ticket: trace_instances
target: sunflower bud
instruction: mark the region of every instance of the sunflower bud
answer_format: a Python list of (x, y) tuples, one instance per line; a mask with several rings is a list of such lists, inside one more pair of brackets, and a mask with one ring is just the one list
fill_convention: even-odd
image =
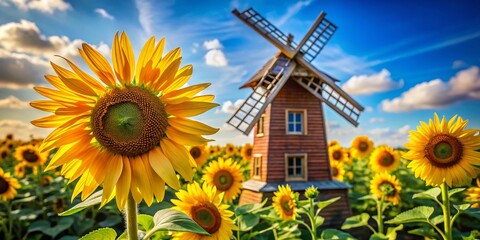
[(318, 195), (319, 193), (317, 188), (312, 186), (308, 188), (305, 191), (305, 197), (309, 199), (315, 199)]

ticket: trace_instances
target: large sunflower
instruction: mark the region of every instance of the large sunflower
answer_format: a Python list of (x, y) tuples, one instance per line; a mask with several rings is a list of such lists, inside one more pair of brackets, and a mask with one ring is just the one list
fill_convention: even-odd
[(83, 71), (70, 61), (65, 59), (72, 71), (51, 63), (58, 76), (49, 75), (45, 77), (56, 89), (35, 87), (36, 91), (52, 100), (40, 100), (30, 103), (34, 107), (54, 114), (34, 121), (35, 126), (47, 128), (56, 128), (44, 141), (41, 147), (42, 153), (58, 147), (58, 150), (48, 165), (47, 170), (62, 166), (62, 174), (71, 182), (78, 179), (71, 198), (81, 193), (82, 200), (92, 194), (99, 185), (103, 186), (102, 206), (115, 196), (118, 208), (123, 208), (130, 193), (138, 204), (144, 199), (148, 206), (153, 202), (153, 194), (159, 202), (163, 199), (165, 183), (177, 190), (180, 185), (175, 170), (188, 180), (192, 180), (195, 163), (184, 145), (195, 146), (210, 141), (201, 136), (215, 133), (219, 130), (188, 118), (202, 113), (219, 105), (212, 102), (214, 95), (194, 96), (211, 84), (199, 84), (181, 88), (189, 79), (192, 73), (192, 65), (179, 68), (182, 60), (179, 47), (163, 55), (165, 42), (163, 38), (156, 45), (154, 36), (146, 42), (140, 54), (136, 66), (133, 51), (127, 35), (123, 32), (120, 37), (116, 33), (112, 46), (113, 70), (106, 58), (88, 44), (83, 44), (79, 54), (103, 84)]
[(331, 161), (330, 164), (331, 168), (332, 178), (337, 180), (339, 181), (343, 181), (345, 172), (344, 165), (344, 163), (339, 161)]
[(16, 189), (20, 188), (21, 187), (17, 179), (13, 177), (11, 177), (9, 172), (5, 173), (4, 172), (2, 168), (0, 168), (0, 196), (2, 200), (2, 201), (6, 201), (9, 199), (13, 199), (17, 193)]
[(355, 137), (351, 144), (351, 151), (352, 157), (359, 158), (364, 158), (369, 156), (369, 155), (373, 150), (374, 145), (373, 143), (368, 136), (358, 136), (356, 137)]
[(247, 160), (250, 161), (252, 160), (252, 155), (253, 147), (250, 143), (246, 143), (242, 148), (241, 153), (242, 157)]
[(383, 195), (386, 201), (390, 201), (395, 205), (399, 203), (400, 199), (400, 195), (401, 187), (399, 181), (396, 177), (385, 172), (383, 172), (375, 175), (370, 183), (370, 192), (380, 199)]
[(21, 161), (27, 165), (32, 166), (39, 166), (43, 165), (46, 161), (48, 156), (48, 152), (40, 152), (38, 146), (30, 145), (22, 145), (24, 146), (17, 147), (15, 150), (15, 158), (19, 161)]
[(329, 157), (330, 161), (335, 161), (342, 162), (346, 161), (346, 154), (343, 149), (340, 145), (335, 145), (333, 146), (328, 148)]
[(189, 216), (206, 231), (212, 235), (210, 236), (201, 235), (194, 233), (184, 232), (174, 233), (174, 239), (203, 240), (217, 239), (215, 240), (230, 239), (233, 235), (232, 231), (237, 229), (231, 217), (234, 213), (227, 209), (231, 206), (227, 204), (222, 203), (223, 193), (218, 192), (214, 186), (204, 183), (202, 187), (195, 181), (194, 183), (187, 185), (187, 190), (181, 190), (176, 193), (177, 199), (171, 199), (172, 203), (175, 205), (173, 208), (183, 212)]
[(226, 160), (222, 158), (218, 158), (218, 160), (212, 162), (206, 167), (204, 171), (203, 180), (207, 183), (215, 186), (217, 190), (225, 193), (224, 200), (226, 202), (231, 202), (240, 194), (242, 186), (244, 179), (240, 165), (234, 161), (230, 158)]
[(480, 171), (475, 165), (480, 166), (480, 152), (475, 151), (480, 148), (480, 137), (477, 130), (469, 129), (464, 129), (468, 122), (460, 117), (454, 116), (448, 121), (443, 117), (441, 121), (435, 112), (433, 121), (430, 119), (428, 125), (424, 122), (420, 122), (421, 126), (417, 126), (417, 131), (409, 131), (409, 137), (410, 141), (404, 145), (410, 150), (402, 156), (412, 161), (407, 166), (413, 170), (415, 176), (425, 181), (427, 185), (431, 185), (435, 186), (446, 182), (448, 186), (457, 186), (464, 185), (477, 175)]
[(384, 145), (377, 147), (373, 152), (370, 157), (370, 165), (373, 171), (378, 172), (380, 172), (385, 171), (390, 172), (397, 169), (400, 163), (400, 157), (397, 151), (390, 147), (385, 145)]
[(288, 184), (284, 186), (278, 186), (278, 191), (274, 192), (274, 195), (272, 199), (272, 205), (280, 217), (284, 220), (295, 220), (298, 216), (297, 210), (298, 194), (293, 192)]
[(201, 144), (203, 145), (188, 147), (189, 152), (191, 156), (195, 161), (197, 165), (198, 170), (199, 169), (206, 163), (208, 156), (209, 158), (209, 153), (207, 149), (207, 144)]

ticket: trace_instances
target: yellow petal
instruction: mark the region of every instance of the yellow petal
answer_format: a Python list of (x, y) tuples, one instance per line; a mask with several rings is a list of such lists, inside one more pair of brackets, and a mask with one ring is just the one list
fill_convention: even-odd
[(175, 173), (175, 171), (171, 163), (160, 149), (161, 148), (155, 148), (150, 151), (149, 156), (149, 161), (150, 165), (155, 172), (171, 187), (176, 190), (180, 189), (180, 184), (178, 179)]
[(220, 130), (218, 128), (214, 128), (207, 125), (203, 123), (193, 120), (185, 118), (177, 117), (173, 117), (168, 119), (169, 125), (174, 127), (180, 131), (181, 131), (192, 134), (207, 135), (211, 135), (216, 133)]
[(156, 81), (154, 86), (153, 87), (156, 91), (160, 91), (171, 84), (175, 79), (175, 76), (178, 70), (182, 60), (182, 58), (180, 57), (176, 59), (163, 71), (161, 71), (161, 75), (160, 76)]
[(116, 186), (116, 200), (117, 206), (120, 211), (123, 210), (130, 191), (131, 183), (131, 173), (130, 164), (128, 158), (129, 157), (121, 157), (123, 162), (123, 169), (119, 179), (118, 180)]
[(107, 86), (114, 87), (116, 81), (110, 65), (103, 55), (102, 55), (96, 50), (87, 44), (82, 44), (83, 50), (79, 49), (80, 54), (84, 60), (90, 68)]
[(84, 82), (88, 83), (91, 88), (98, 94), (103, 92), (105, 91), (105, 87), (98, 82), (98, 81), (88, 74), (86, 73), (69, 60), (65, 58), (62, 57), (69, 65), (72, 69), (80, 78), (84, 80)]
[(203, 84), (199, 84), (183, 88), (184, 89), (175, 90), (170, 92), (166, 94), (162, 97), (162, 101), (163, 101), (169, 104), (177, 104), (188, 100), (194, 96), (196, 94), (202, 91), (212, 84), (209, 83), (205, 83)]
[(192, 74), (193, 70), (193, 66), (191, 65), (186, 65), (177, 71), (177, 73), (175, 77), (175, 81), (168, 86), (165, 87), (164, 92), (165, 93), (178, 89), (184, 85), (190, 78)]
[(100, 207), (103, 207), (109, 201), (109, 197), (111, 196), (114, 189), (122, 173), (123, 169), (123, 163), (122, 159), (120, 155), (115, 155), (109, 159), (105, 159), (104, 161), (108, 161), (108, 166), (104, 169), (108, 169), (108, 174), (106, 174), (105, 179), (103, 185), (103, 193), (101, 205)]
[(142, 72), (145, 65), (151, 58), (153, 54), (155, 45), (155, 37), (152, 36), (144, 45), (141, 52), (140, 53), (137, 63), (135, 76), (140, 86), (145, 81), (139, 76), (143, 75), (140, 73)]
[(160, 144), (162, 150), (165, 155), (171, 163), (176, 171), (180, 173), (187, 181), (191, 181), (193, 178), (193, 172), (190, 158), (191, 158), (190, 154), (187, 151), (184, 146), (181, 146), (172, 141), (167, 138), (163, 138)]
[[(146, 172), (145, 167), (141, 158), (141, 157), (136, 156), (134, 159), (130, 159), (130, 163), (132, 171), (132, 183), (134, 179), (134, 181), (140, 192), (142, 197), (144, 198), (147, 205), (151, 205), (151, 204), (153, 200), (153, 193), (151, 189), (151, 185), (147, 175), (144, 173)], [(142, 200), (135, 199), (138, 204)], [(132, 189), (134, 188), (132, 184)]]
[(54, 70), (58, 75), (63, 84), (76, 93), (77, 93), (90, 96), (96, 96), (96, 92), (87, 84), (78, 78), (78, 77), (75, 73), (71, 72), (64, 68), (59, 66), (52, 62), (51, 63), (51, 64)]
[(31, 102), (30, 101), (30, 106), (43, 111), (51, 112), (55, 112), (59, 107), (63, 107), (63, 105), (55, 101), (49, 100), (36, 100)]
[(52, 115), (45, 117), (31, 121), (32, 124), (38, 127), (47, 128), (55, 128), (59, 126), (73, 118), (75, 116), (63, 116), (55, 115)]
[(166, 105), (166, 112), (173, 115), (183, 117), (190, 117), (198, 115), (203, 113), (215, 107), (219, 106), (220, 105), (216, 103), (204, 102), (182, 102), (184, 103), (176, 104), (172, 104)]
[(206, 139), (201, 136), (201, 135), (185, 133), (176, 129), (172, 126), (168, 126), (170, 127), (167, 127), (166, 134), (168, 138), (175, 142), (181, 144), (179, 145), (197, 146), (213, 140)]

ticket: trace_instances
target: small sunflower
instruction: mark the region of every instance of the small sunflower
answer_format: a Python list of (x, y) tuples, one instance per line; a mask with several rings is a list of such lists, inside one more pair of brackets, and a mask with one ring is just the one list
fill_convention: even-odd
[(348, 148), (343, 148), (343, 152), (345, 153), (345, 162), (349, 164), (353, 163), (352, 162), (351, 150)]
[(214, 95), (195, 96), (211, 84), (207, 83), (180, 88), (187, 83), (192, 74), (192, 65), (179, 68), (182, 60), (180, 48), (177, 48), (163, 55), (166, 40), (162, 39), (156, 45), (154, 36), (147, 41), (139, 55), (136, 64), (133, 49), (126, 33), (113, 37), (112, 54), (113, 69), (105, 57), (88, 44), (82, 44), (80, 55), (99, 80), (86, 73), (69, 60), (65, 59), (71, 70), (52, 63), (57, 76), (47, 75), (46, 79), (56, 88), (35, 87), (35, 91), (52, 100), (40, 100), (30, 103), (34, 107), (54, 114), (32, 122), (36, 127), (56, 128), (44, 141), (41, 147), (42, 153), (58, 147), (58, 150), (48, 165), (47, 170), (62, 166), (62, 174), (71, 182), (78, 179), (71, 198), (81, 193), (82, 200), (91, 195), (99, 186), (103, 186), (102, 206), (115, 197), (118, 209), (123, 209), (130, 193), (137, 204), (144, 200), (148, 205), (152, 205), (154, 195), (158, 202), (164, 198), (165, 183), (175, 189), (181, 187), (175, 171), (189, 181), (193, 179), (195, 162), (188, 152), (185, 146), (196, 146), (211, 141), (201, 136), (215, 134), (219, 130), (189, 118), (203, 113), (217, 106), (213, 101)]
[(227, 145), (226, 143), (225, 150), (225, 156), (228, 157), (229, 157), (236, 154), (237, 153), (237, 149), (234, 144), (229, 143)]
[(474, 208), (480, 208), (480, 178), (476, 180), (477, 186), (473, 186), (467, 189), (466, 194), (466, 198), (464, 199), (468, 202), (472, 202), (473, 203), (472, 206)]
[(229, 202), (233, 201), (240, 193), (244, 179), (240, 165), (234, 161), (230, 158), (226, 160), (222, 158), (218, 158), (218, 160), (212, 162), (206, 167), (204, 171), (203, 180), (207, 183), (215, 186), (217, 190), (224, 193), (224, 201)]
[(40, 152), (38, 146), (30, 145), (25, 145), (23, 146), (17, 147), (15, 151), (15, 158), (20, 161), (30, 166), (39, 166), (43, 165), (46, 161), (48, 156), (48, 152)]
[(221, 151), (221, 147), (217, 145), (210, 145), (208, 148), (209, 154), (210, 156), (214, 156), (220, 153)]
[(13, 140), (14, 136), (13, 133), (10, 133), (6, 135), (6, 139), (11, 140)]
[(333, 140), (329, 142), (328, 141), (328, 146), (329, 148), (335, 146), (341, 146), (339, 142), (337, 140)]
[(26, 171), (26, 167), (25, 163), (22, 162), (15, 165), (14, 170), (15, 176), (19, 178), (23, 178), (25, 175)]
[(343, 149), (340, 145), (335, 145), (331, 147), (330, 146), (328, 150), (330, 162), (331, 161), (345, 162), (346, 158), (346, 155)]
[(397, 205), (400, 200), (400, 195), (401, 187), (399, 181), (396, 177), (385, 172), (383, 172), (375, 175), (370, 183), (370, 192), (380, 199), (383, 195), (385, 200), (393, 203), (393, 205)]
[(468, 121), (456, 116), (452, 117), (448, 122), (444, 116), (441, 121), (435, 112), (433, 121), (430, 119), (428, 124), (424, 122), (420, 122), (421, 126), (417, 126), (417, 131), (413, 130), (409, 132), (409, 137), (410, 141), (405, 145), (409, 151), (402, 156), (411, 161), (408, 165), (412, 170), (417, 178), (420, 178), (425, 181), (427, 185), (437, 186), (445, 182), (449, 186), (460, 186), (468, 183), (472, 178), (476, 177), (480, 170), (475, 165), (480, 165), (480, 152), (475, 151), (480, 148), (480, 137), (477, 130), (469, 129), (463, 129), (467, 126)]
[(205, 144), (197, 146), (189, 147), (188, 148), (189, 152), (191, 156), (195, 161), (198, 169), (199, 169), (206, 163), (208, 156), (209, 158), (209, 153), (206, 148), (206, 144)]
[(249, 161), (253, 160), (252, 159), (252, 155), (253, 147), (250, 143), (246, 143), (242, 148), (241, 154), (243, 158)]
[(332, 161), (330, 162), (331, 168), (332, 178), (335, 179), (339, 181), (343, 181), (345, 170), (344, 171), (344, 166), (343, 162), (336, 161)]
[(53, 204), (52, 207), (53, 209), (57, 214), (62, 212), (64, 211), (66, 207), (66, 203), (65, 199), (62, 198), (58, 198), (53, 200)]
[(43, 177), (42, 175), (41, 182), (41, 186), (44, 187), (49, 186), (50, 184), (53, 180), (53, 178), (52, 177), (48, 175), (44, 175)]
[(10, 154), (10, 150), (5, 146), (1, 146), (3, 147), (0, 147), (0, 162), (3, 161), (7, 160)]
[(370, 157), (370, 165), (373, 171), (378, 172), (380, 172), (385, 171), (390, 172), (397, 169), (400, 163), (400, 157), (397, 151), (396, 151), (392, 148), (388, 146), (383, 145), (376, 148), (373, 152)]
[(363, 158), (368, 157), (371, 152), (372, 152), (374, 145), (373, 143), (368, 136), (358, 136), (352, 141), (351, 146), (351, 153), (353, 157), (358, 158)]
[(21, 187), (17, 179), (13, 177), (11, 177), (9, 172), (5, 173), (4, 173), (3, 169), (0, 168), (0, 196), (2, 200), (3, 201), (7, 201), (8, 199), (12, 199), (16, 196), (17, 192), (16, 189), (20, 188)]
[(204, 183), (202, 187), (196, 182), (187, 185), (187, 190), (181, 190), (176, 193), (177, 199), (172, 199), (171, 201), (175, 206), (172, 208), (183, 212), (189, 216), (206, 231), (212, 235), (210, 236), (201, 235), (193, 233), (185, 232), (174, 233), (174, 239), (203, 240), (208, 240), (215, 239), (219, 240), (224, 239), (230, 239), (233, 235), (232, 230), (237, 230), (237, 229), (231, 217), (234, 213), (227, 209), (231, 206), (227, 204), (222, 203), (223, 193), (218, 192), (214, 186)]
[(299, 216), (297, 212), (298, 193), (294, 193), (291, 189), (288, 184), (284, 186), (278, 186), (278, 191), (274, 192), (274, 195), (272, 199), (272, 205), (275, 210), (280, 217), (281, 218), (286, 221), (291, 220), (295, 220)]

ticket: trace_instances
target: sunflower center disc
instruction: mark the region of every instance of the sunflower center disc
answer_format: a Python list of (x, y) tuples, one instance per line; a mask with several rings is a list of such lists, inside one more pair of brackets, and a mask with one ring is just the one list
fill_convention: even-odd
[(368, 143), (362, 141), (362, 142), (359, 143), (358, 148), (360, 151), (364, 152), (368, 150)]
[(388, 152), (384, 152), (380, 157), (380, 162), (382, 166), (389, 166), (393, 164), (394, 160), (393, 156), (389, 153)]
[(190, 155), (195, 159), (199, 158), (201, 155), (201, 150), (197, 147), (192, 147), (190, 150)]
[(452, 166), (459, 162), (461, 159), (463, 151), (463, 146), (460, 141), (456, 138), (445, 134), (440, 134), (431, 138), (427, 144), (425, 148), (425, 155), (428, 160), (435, 166), (444, 168)]
[(211, 234), (217, 232), (221, 225), (221, 220), (222, 222), (221, 216), (217, 208), (211, 203), (201, 203), (203, 204), (196, 205), (192, 207), (191, 211), (193, 220), (198, 224), (206, 231)]
[(287, 215), (292, 215), (293, 213), (292, 209), (290, 205), (290, 202), (291, 200), (289, 196), (283, 196), (280, 201), (280, 205), (281, 207)]
[(233, 178), (232, 174), (228, 171), (224, 170), (219, 170), (214, 176), (214, 183), (217, 189), (221, 191), (225, 191), (229, 189), (233, 184)]
[(335, 167), (333, 168), (332, 169), (332, 174), (335, 178), (339, 173), (339, 172), (337, 168)]
[(33, 163), (37, 162), (39, 158), (37, 154), (33, 151), (31, 150), (27, 150), (22, 153), (22, 157), (28, 162)]
[(341, 152), (337, 151), (334, 151), (334, 153), (332, 155), (335, 160), (340, 160), (342, 155)]
[(249, 150), (248, 148), (246, 152), (248, 156), (251, 156), (252, 154), (252, 148), (249, 148)]
[(395, 189), (393, 185), (389, 182), (382, 182), (379, 186), (380, 191), (388, 197), (391, 197), (395, 195)]
[(103, 97), (99, 99), (92, 112), (91, 121), (93, 134), (103, 148), (104, 147), (114, 153), (132, 157), (147, 153), (157, 145), (163, 137), (168, 126), (167, 115), (165, 111), (164, 106), (157, 96), (145, 89), (134, 86), (133, 87), (117, 88), (106, 93)]
[(6, 158), (8, 153), (6, 151), (2, 151), (4, 152), (1, 152), (1, 159), (5, 159)]
[(9, 183), (2, 177), (0, 177), (0, 194), (2, 194), (8, 191), (9, 185)]

